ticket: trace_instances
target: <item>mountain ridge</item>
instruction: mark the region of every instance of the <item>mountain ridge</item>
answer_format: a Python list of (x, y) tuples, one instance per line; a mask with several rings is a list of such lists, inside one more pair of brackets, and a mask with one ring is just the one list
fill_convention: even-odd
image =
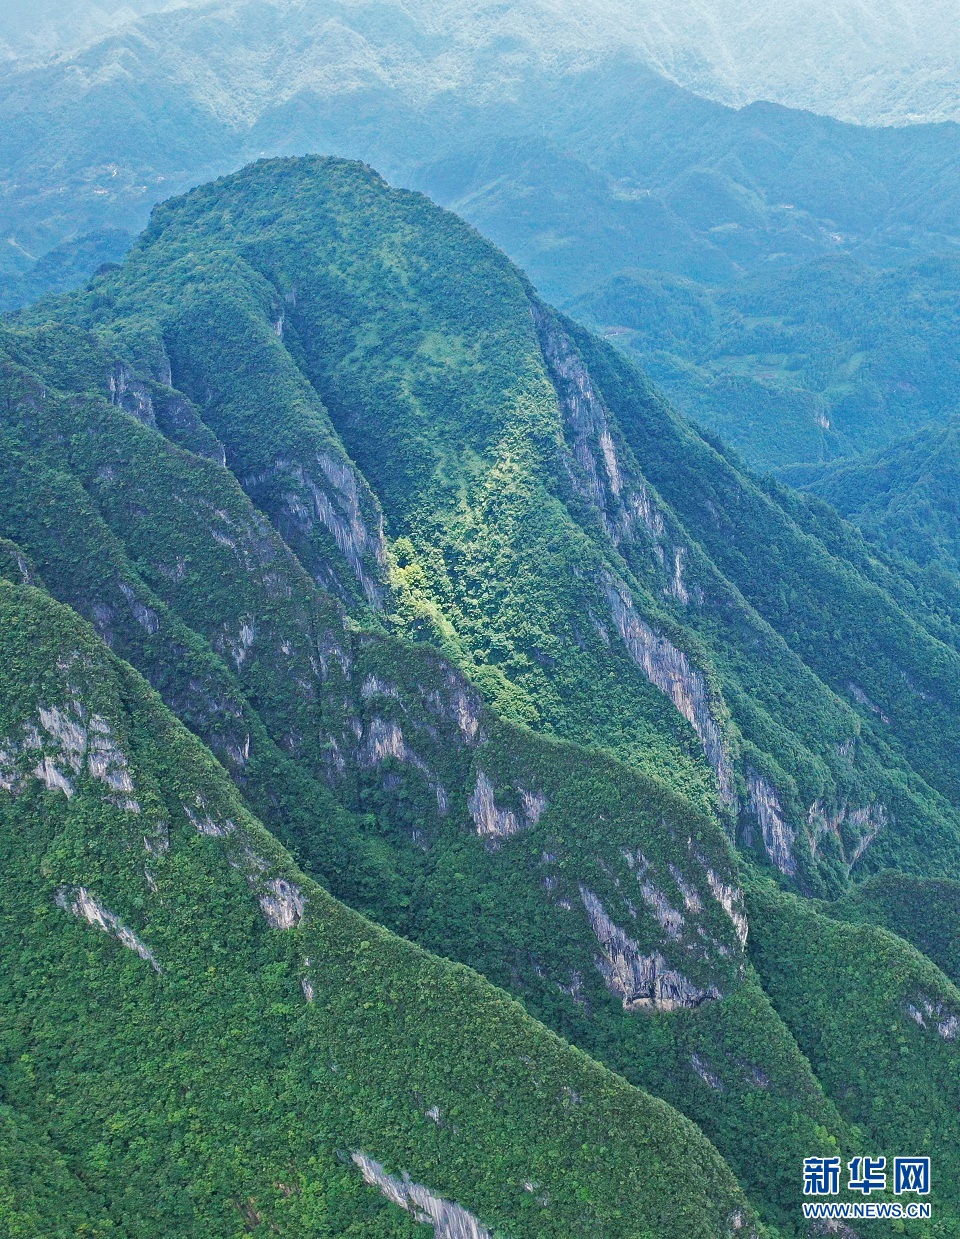
[[(32, 574), (121, 658), (138, 669), (193, 737), (228, 808), (186, 797), (180, 836), (231, 855), (238, 812), (253, 813), (298, 861), (296, 873), (227, 868), (283, 919), (300, 915), (290, 889), (261, 890), (261, 878), (305, 889), (311, 872), (341, 900), (410, 940), (410, 959), (452, 958), (519, 998), (531, 1015), (704, 1132), (762, 1223), (797, 1234), (803, 1156), (872, 1149), (898, 1135), (948, 1161), (959, 1140), (948, 1106), (956, 1041), (943, 1032), (958, 1001), (948, 978), (896, 933), (877, 937), (871, 909), (850, 910), (859, 875), (898, 865), (919, 885), (960, 868), (952, 753), (947, 707), (958, 654), (890, 566), (873, 575), (851, 528), (825, 534), (682, 422), (626, 358), (550, 309), (511, 263), (465, 223), (356, 163), (317, 158), (266, 161), (161, 207), (122, 268), (103, 271), (87, 288), (24, 311), (4, 329), (0, 531), (11, 540), (0, 558), (19, 585)], [(877, 969), (855, 992), (863, 1041), (882, 1068), (868, 1089), (844, 1089), (864, 1060), (821, 1022), (837, 995), (815, 971), (862, 947)], [(438, 1159), (445, 1181), (361, 1144), (367, 1173), (402, 1172), (486, 1220), (504, 1215), (506, 1197)], [(164, 965), (137, 909), (143, 883), (116, 907), (80, 868), (56, 916), (99, 899), (102, 943), (115, 916)], [(533, 1190), (512, 1198), (519, 1231), (582, 1218), (568, 1193), (553, 1214)], [(50, 748), (50, 797), (69, 808), (70, 748)], [(692, 1224), (721, 1235), (730, 1216), (698, 1197)], [(674, 1213), (650, 1223), (659, 1235), (690, 1234)], [(375, 1052), (377, 999), (372, 1001), (366, 1052)], [(18, 738), (17, 779), (34, 760)], [(782, 887), (840, 902), (795, 901)], [(30, 1082), (16, 1074), (16, 1098), (32, 1098)], [(634, 1233), (608, 1211), (609, 1234)], [(802, 994), (786, 974), (812, 978)], [(956, 1207), (946, 1186), (937, 1208)]]

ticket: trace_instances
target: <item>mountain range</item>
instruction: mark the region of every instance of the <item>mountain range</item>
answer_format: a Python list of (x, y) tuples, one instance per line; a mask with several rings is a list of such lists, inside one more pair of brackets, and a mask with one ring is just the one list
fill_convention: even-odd
[[(590, 54), (628, 51), (665, 77), (701, 95), (738, 107), (763, 99), (861, 124), (900, 124), (960, 119), (960, 99), (956, 74), (957, 37), (954, 11), (945, 0), (920, 4), (913, 0), (883, 0), (868, 7), (853, 0), (747, 4), (742, 0), (681, 0), (668, 5), (661, 0), (632, 4), (619, 0), (580, 0), (560, 6), (548, 1), (505, 9), (488, 3), (428, 6), (422, 2), (404, 5), (402, 19), (431, 23), (437, 32), (455, 26), (477, 45), (498, 38), (529, 38), (534, 31), (545, 45)], [(71, 0), (4, 0), (1, 9), (3, 48), (10, 59), (34, 59), (72, 51), (156, 11), (205, 7), (200, 0), (99, 0), (94, 6)], [(349, 22), (357, 4), (340, 9)]]
[[(861, 533), (824, 501), (752, 474), (721, 442), (680, 417), (629, 356), (552, 307), (508, 257), (461, 219), (356, 162), (317, 157), (268, 159), (160, 205), (127, 256), (76, 290), (23, 309), (3, 326), (0, 413), (0, 773), (2, 942), (0, 1215), (14, 1234), (156, 1236), (413, 1234), (421, 1223), (440, 1237), (802, 1235), (803, 1158), (928, 1154), (935, 1168), (935, 1223), (914, 1233), (948, 1237), (960, 1224), (960, 1072), (960, 781), (960, 610), (948, 584)], [(897, 514), (852, 481), (850, 512)], [(830, 499), (844, 493), (842, 470), (803, 479)], [(935, 444), (914, 449), (918, 482)]]
[[(310, 3), (243, 0), (151, 13), (81, 48), (44, 60), (17, 57), (0, 72), (0, 226), (7, 240), (0, 263), (0, 301), (10, 308), (82, 282), (100, 265), (119, 261), (155, 201), (263, 155), (324, 153), (363, 159), (390, 178), (458, 211), (520, 264), (546, 298), (633, 353), (685, 414), (719, 435), (756, 468), (781, 471), (873, 451), (956, 414), (960, 349), (955, 287), (960, 225), (960, 130), (954, 122), (870, 129), (760, 101), (737, 110), (692, 94), (653, 69), (630, 22), (662, 27), (651, 9), (629, 18), (616, 7), (548, 5)], [(780, 56), (769, 63), (802, 69), (802, 61)]]

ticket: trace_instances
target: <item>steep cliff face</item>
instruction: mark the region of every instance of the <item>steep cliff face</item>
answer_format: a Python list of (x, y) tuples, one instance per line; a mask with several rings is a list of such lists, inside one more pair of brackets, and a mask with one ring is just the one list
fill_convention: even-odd
[[(361, 505), (357, 479), (352, 467), (325, 454), (318, 454), (311, 466), (289, 459), (278, 459), (269, 468), (250, 475), (241, 475), (241, 483), (258, 506), (274, 509), (277, 526), (282, 535), (295, 546), (310, 543), (317, 529), (326, 530), (354, 573), (369, 604), (376, 609), (382, 608), (386, 552), (381, 519), (369, 528)], [(332, 580), (327, 566), (317, 566), (316, 573), (318, 583), (327, 584)]]
[(604, 583), (614, 622), (632, 658), (644, 670), (651, 682), (665, 694), (693, 727), (703, 744), (705, 754), (716, 775), (721, 799), (727, 805), (735, 801), (733, 772), (725, 741), (711, 705), (709, 692), (703, 674), (694, 668), (686, 654), (676, 648), (663, 636), (656, 633), (639, 615), (625, 587), (613, 579)]
[(597, 896), (587, 888), (581, 886), (580, 894), (596, 938), (602, 949), (602, 955), (597, 958), (597, 966), (611, 991), (621, 997), (625, 1010), (645, 1010), (672, 1011), (678, 1008), (695, 1008), (708, 999), (716, 1000), (722, 996), (716, 986), (700, 989), (680, 972), (670, 968), (665, 958), (658, 953), (643, 956), (636, 942), (621, 928), (613, 923)]
[(477, 1218), (457, 1204), (441, 1199), (422, 1186), (411, 1181), (409, 1176), (398, 1177), (390, 1175), (380, 1164), (358, 1150), (350, 1155), (360, 1169), (366, 1182), (378, 1188), (387, 1199), (414, 1215), (417, 1221), (433, 1225), (436, 1239), (492, 1239), (492, 1232), (481, 1225)]
[(563, 428), (574, 460), (564, 462), (576, 492), (596, 510), (611, 543), (631, 561), (646, 559), (659, 581), (659, 592), (685, 606), (700, 599), (699, 585), (686, 579), (687, 547), (679, 540), (676, 525), (644, 479), (614, 419), (598, 391), (580, 353), (551, 310), (534, 301), (532, 310), (546, 367), (558, 396)]
[(795, 835), (784, 819), (784, 812), (775, 788), (762, 776), (750, 770), (747, 777), (749, 792), (748, 810), (753, 814), (760, 826), (764, 850), (772, 863), (785, 876), (795, 876), (797, 869), (796, 860), (794, 855)]

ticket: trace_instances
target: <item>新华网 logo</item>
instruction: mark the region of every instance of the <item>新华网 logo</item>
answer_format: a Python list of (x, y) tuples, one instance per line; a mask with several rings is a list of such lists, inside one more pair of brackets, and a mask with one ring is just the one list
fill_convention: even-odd
[[(887, 1191), (889, 1177), (886, 1157), (856, 1156), (847, 1163), (846, 1190), (867, 1195), (876, 1191)], [(803, 1166), (803, 1195), (836, 1195), (840, 1193), (842, 1164), (840, 1156), (805, 1158)], [(930, 1158), (897, 1156), (893, 1160), (892, 1188), (895, 1195), (909, 1194), (929, 1195), (931, 1181)]]

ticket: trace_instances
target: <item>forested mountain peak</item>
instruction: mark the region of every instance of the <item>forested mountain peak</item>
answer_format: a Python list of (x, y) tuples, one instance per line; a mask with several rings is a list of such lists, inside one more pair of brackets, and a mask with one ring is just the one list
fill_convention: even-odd
[[(36, 943), (26, 962), (9, 957), (12, 1054), (1, 1078), (19, 1150), (43, 1148), (90, 1217), (125, 1233), (235, 1234), (236, 1224), (300, 1235), (404, 1224), (400, 1204), (439, 1234), (702, 1235), (800, 1230), (801, 1159), (911, 1145), (947, 1165), (957, 1156), (956, 1035), (960, 1006), (950, 955), (924, 933), (925, 908), (952, 906), (936, 880), (960, 876), (957, 764), (960, 664), (950, 619), (834, 515), (757, 478), (675, 413), (630, 361), (550, 308), (511, 261), (463, 221), (353, 161), (287, 158), (262, 161), (160, 206), (128, 256), (77, 291), (21, 311), (0, 335), (0, 569), (8, 581), (0, 801), (5, 823), (4, 914)], [(135, 1004), (125, 1028), (98, 1027), (103, 1066), (82, 1071), (64, 1027), (87, 1002)], [(194, 1099), (157, 1093), (149, 1064), (168, 1052), (176, 1039), (203, 1080)], [(119, 1105), (131, 1053), (153, 1107), (193, 1107), (168, 1130)], [(24, 1002), (52, 932), (70, 961), (58, 998)], [(269, 1115), (253, 1161), (207, 1140), (189, 1169), (179, 1150), (215, 1121), (240, 1151), (253, 1147), (249, 1112)], [(21, 1154), (12, 1170), (31, 1209), (51, 1208)], [(89, 1115), (124, 1113), (105, 1153)], [(181, 1019), (164, 987), (192, 990), (208, 976)], [(937, 1204), (948, 1221), (960, 1203), (944, 1181)], [(155, 1004), (169, 1014), (158, 1043), (146, 1019)], [(202, 1046), (229, 1045), (215, 1071)]]

